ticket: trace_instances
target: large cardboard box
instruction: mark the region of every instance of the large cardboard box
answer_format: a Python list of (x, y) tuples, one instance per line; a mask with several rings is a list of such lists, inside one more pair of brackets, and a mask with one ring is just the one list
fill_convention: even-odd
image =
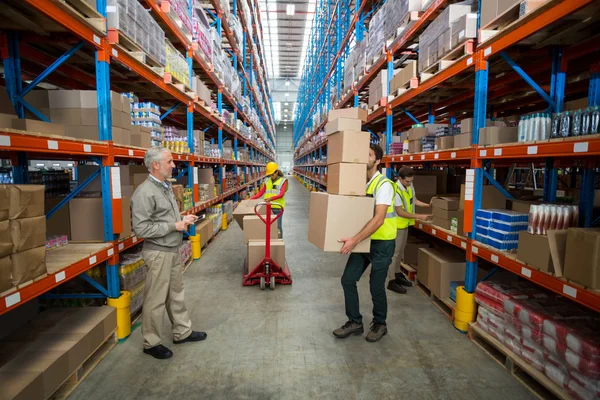
[(482, 28), (485, 28), (487, 24), (488, 24), (497, 17), (498, 0), (486, 0), (481, 2), (481, 12), (480, 23)]
[(44, 215), (44, 195), (45, 185), (8, 185), (9, 201), (9, 218), (14, 219), (36, 217)]
[[(241, 201), (237, 207), (233, 212), (233, 216), (236, 221), (241, 228), (244, 229), (244, 216), (255, 216), (255, 206), (263, 201), (259, 199), (256, 200), (245, 200)], [(265, 206), (261, 206), (261, 207), (257, 209), (260, 214), (264, 216), (265, 210)]]
[(130, 135), (130, 141), (132, 146), (138, 146), (136, 147), (146, 148), (146, 149), (151, 147), (151, 134), (140, 130), (140, 132), (131, 132)]
[(42, 247), (38, 247), (18, 253), (11, 254), (13, 286), (17, 286), (26, 282), (34, 279), (46, 273), (46, 267), (45, 260), (46, 250), (45, 245)]
[(452, 218), (459, 218), (459, 216), (464, 212), (461, 210), (445, 210), (440, 208), (434, 207), (432, 209), (432, 213), (434, 217), (446, 220), (452, 220)]
[[(373, 218), (374, 208), (374, 199), (369, 197), (342, 196), (316, 192), (312, 192), (310, 198), (309, 227), (308, 240), (324, 251), (339, 252), (343, 244), (338, 242), (339, 239), (353, 236), (357, 233)], [(358, 244), (353, 252), (360, 253), (370, 253), (370, 238)]]
[(432, 207), (437, 209), (453, 211), (459, 210), (460, 206), (460, 201), (459, 197), (437, 197), (432, 200)]
[(422, 145), (420, 141), (421, 140), (409, 140), (408, 151), (410, 153), (418, 153), (422, 151)]
[(18, 117), (14, 115), (10, 114), (6, 114), (0, 113), (0, 128), (12, 128), (13, 126), (13, 120), (17, 119)]
[(533, 235), (525, 231), (520, 231), (519, 236), (517, 254), (517, 258), (521, 261), (538, 270), (549, 273), (554, 273), (554, 267), (551, 255), (548, 237), (540, 235)]
[[(92, 108), (97, 109), (97, 92), (93, 90), (52, 90), (48, 92), (49, 94), (49, 108), (53, 109), (58, 108)], [(118, 93), (111, 91), (110, 94), (111, 107), (118, 110), (123, 108), (123, 97)]]
[(64, 125), (60, 124), (41, 121), (30, 119), (13, 119), (12, 122), (12, 128), (25, 131), (45, 134), (54, 135), (65, 136), (65, 129)]
[(41, 216), (39, 217), (26, 218), (14, 220), (10, 220), (10, 231), (13, 248), (13, 252), (20, 252), (38, 247), (45, 246), (46, 244), (46, 216)]
[(327, 123), (325, 127), (325, 131), (326, 135), (330, 135), (337, 132), (344, 131), (351, 131), (360, 132), (362, 129), (362, 122), (360, 119), (342, 118), (338, 118), (334, 120)]
[(92, 126), (70, 125), (65, 125), (64, 130), (65, 128), (65, 136), (79, 139), (92, 140), (99, 140), (99, 134), (97, 126)]
[(403, 262), (410, 265), (414, 267), (418, 267), (419, 251), (422, 248), (428, 248), (430, 247), (429, 243), (421, 242), (413, 242), (407, 241), (404, 252), (404, 257)]
[(470, 13), (464, 15), (453, 22), (452, 21), (451, 36), (451, 48), (456, 48), (460, 44), (464, 42), (469, 39), (477, 37), (477, 13)]
[(437, 193), (437, 175), (414, 175), (413, 185), (417, 198), (422, 201), (424, 201), (420, 195), (421, 193), (426, 194), (433, 193), (433, 194)]
[[(244, 223), (244, 227), (243, 231), (244, 235), (244, 243), (246, 244), (251, 241), (259, 240), (266, 240), (266, 225), (258, 216), (254, 215), (248, 215), (243, 218)], [(271, 225), (270, 236), (272, 240), (278, 239), (278, 234), (277, 223)], [(275, 218), (275, 215), (272, 215), (272, 218)]]
[(592, 289), (600, 289), (600, 229), (569, 228), (568, 232), (565, 264), (563, 273), (564, 277)]
[[(249, 241), (248, 246), (247, 260), (248, 266), (249, 273), (261, 262), (265, 255), (266, 244), (264, 240), (259, 240), (257, 241)], [(273, 240), (271, 243), (271, 257), (277, 265), (284, 269), (286, 263), (285, 254), (285, 245), (283, 240)]]
[(131, 132), (123, 129), (122, 128), (112, 127), (112, 137), (114, 144), (118, 145), (127, 146), (131, 146), (131, 136), (132, 136)]
[(432, 219), (433, 226), (434, 225), (447, 230), (451, 230), (451, 219), (439, 218), (441, 217), (436, 216), (434, 211), (433, 221)]
[(12, 278), (12, 265), (10, 256), (0, 257), (0, 294), (12, 288), (13, 287)]
[(327, 180), (327, 192), (331, 194), (357, 196), (362, 196), (366, 195), (367, 169), (366, 164), (339, 163), (337, 164), (328, 165)]
[(198, 168), (198, 184), (209, 184), (208, 194), (209, 192), (209, 200), (215, 198), (214, 193), (215, 181), (213, 172), (213, 168)]
[(205, 218), (196, 224), (196, 234), (200, 234), (200, 242), (201, 248), (204, 248), (208, 242), (213, 236), (214, 233), (212, 220), (209, 218)]
[(369, 160), (370, 136), (369, 132), (362, 132), (345, 131), (332, 134), (328, 137), (327, 150), (327, 164), (346, 163), (358, 163), (367, 164)]
[(435, 145), (437, 150), (443, 150), (450, 149), (454, 148), (454, 136), (445, 136), (443, 137), (439, 137), (435, 139)]
[[(70, 201), (69, 207), (70, 221), (70, 236), (78, 241), (104, 241), (104, 226), (102, 198), (75, 198)], [(122, 209), (121, 207), (123, 231), (118, 235), (119, 239), (123, 239), (132, 236), (131, 221), (131, 207), (130, 198), (126, 196), (122, 196)]]
[(13, 251), (13, 246), (10, 231), (10, 220), (0, 221), (0, 257), (4, 257), (10, 255)]
[(471, 147), (472, 145), (472, 133), (470, 132), (468, 133), (464, 133), (454, 136), (454, 147), (457, 148), (464, 148)]
[(17, 371), (18, 372), (0, 370), (0, 381), (2, 381), (2, 399), (13, 400), (42, 400), (48, 398), (44, 396), (43, 383), (43, 377), (39, 374), (35, 372), (31, 372)]
[[(70, 218), (69, 203), (67, 203), (57, 211), (50, 218), (46, 220), (46, 232), (47, 236), (60, 235), (67, 235), (68, 239), (71, 240), (70, 233)], [(63, 200), (62, 198), (45, 198), (45, 212), (46, 214)]]
[(506, 143), (513, 143), (518, 141), (518, 128), (514, 127), (497, 127), (494, 126), (490, 127), (481, 128), (480, 130), (479, 145), (494, 145)]
[[(506, 209), (506, 197), (495, 187), (491, 185), (482, 185), (482, 209)], [(465, 185), (461, 185), (460, 204), (460, 209), (464, 209), (465, 195)]]
[(343, 109), (333, 109), (329, 111), (328, 116), (328, 121), (333, 121), (339, 118), (345, 118), (356, 119), (360, 120), (366, 124), (368, 117), (368, 111), (360, 108), (345, 108)]
[(509, 200), (508, 203), (510, 205), (510, 209), (517, 212), (524, 213), (529, 213), (531, 205), (537, 205), (541, 204), (541, 201), (535, 201), (515, 200)]
[(9, 217), (9, 212), (10, 208), (9, 205), (10, 199), (9, 190), (9, 186), (0, 184), (0, 221), (4, 221), (8, 219)]
[(424, 127), (418, 127), (414, 128), (411, 128), (408, 132), (408, 140), (410, 141), (414, 141), (419, 140), (424, 137), (431, 135), (431, 134), (428, 128)]
[(419, 264), (417, 272), (417, 277), (433, 294), (439, 298), (448, 298), (450, 294), (450, 282), (464, 279), (466, 266), (464, 253), (450, 249), (440, 248), (442, 249), (425, 249), (421, 248), (419, 256)]
[[(50, 118), (52, 122), (65, 125), (74, 126), (80, 125), (81, 126), (98, 126), (98, 108), (54, 108), (50, 110)], [(112, 126), (121, 127), (122, 121), (121, 117), (122, 111), (113, 107), (111, 110), (111, 114)]]

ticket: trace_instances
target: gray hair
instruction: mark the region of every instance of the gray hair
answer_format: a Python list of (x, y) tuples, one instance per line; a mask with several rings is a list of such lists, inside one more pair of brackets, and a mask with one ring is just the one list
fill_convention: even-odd
[(150, 147), (146, 152), (144, 158), (144, 163), (147, 168), (149, 172), (152, 172), (152, 165), (154, 161), (158, 162), (162, 160), (163, 154), (169, 151), (166, 147)]

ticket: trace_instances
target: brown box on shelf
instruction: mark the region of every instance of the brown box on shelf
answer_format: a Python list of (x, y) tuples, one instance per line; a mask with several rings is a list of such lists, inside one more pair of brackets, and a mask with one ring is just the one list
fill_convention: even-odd
[[(312, 192), (310, 196), (309, 227), (308, 240), (324, 251), (338, 252), (343, 245), (337, 241), (344, 237), (348, 237), (357, 233), (372, 219), (374, 210), (374, 199), (369, 197), (342, 196), (316, 192)], [(353, 252), (360, 253), (368, 253), (370, 249), (370, 238), (357, 245)]]
[(531, 205), (537, 205), (541, 204), (541, 201), (534, 201), (514, 200), (508, 200), (508, 204), (510, 205), (510, 209), (517, 212), (524, 213), (529, 213)]
[(31, 249), (18, 253), (11, 254), (12, 269), (13, 285), (17, 286), (26, 282), (34, 279), (46, 273), (45, 257), (46, 253), (45, 242), (44, 246)]
[[(247, 260), (249, 272), (250, 272), (261, 262), (265, 255), (265, 250), (266, 244), (264, 240), (257, 240), (248, 242), (248, 247)], [(283, 240), (280, 239), (271, 241), (271, 258), (282, 268), (284, 268), (286, 263), (285, 254), (285, 244)]]
[[(66, 235), (70, 241), (71, 240), (70, 223), (70, 218), (69, 203), (67, 203), (53, 214), (50, 218), (46, 220), (46, 232), (47, 236), (60, 235)], [(45, 198), (45, 212), (46, 214), (63, 200), (63, 198)]]
[(13, 250), (13, 245), (11, 236), (10, 225), (10, 220), (0, 221), (0, 257), (4, 257), (12, 254)]
[(519, 234), (517, 254), (517, 258), (528, 265), (541, 271), (553, 274), (554, 272), (554, 267), (551, 255), (548, 237), (540, 235), (533, 235), (526, 231), (521, 231)]
[[(50, 110), (50, 118), (53, 123), (74, 126), (98, 126), (98, 108), (54, 108)], [(112, 125), (119, 127), (121, 119), (121, 110), (113, 108), (111, 109)]]
[(325, 126), (325, 131), (326, 135), (330, 135), (337, 132), (346, 131), (353, 131), (360, 132), (362, 129), (362, 121), (359, 119), (343, 118), (339, 118), (329, 122)]
[(145, 132), (141, 130), (138, 132), (130, 132), (130, 141), (132, 146), (135, 146), (147, 149), (151, 147), (151, 137), (150, 133)]
[(438, 188), (438, 177), (435, 175), (414, 175), (413, 186), (415, 190), (416, 195), (419, 200), (428, 202), (431, 198), (424, 200), (422, 199), (421, 194), (433, 194), (438, 193), (437, 186)]
[(470, 133), (464, 133), (457, 135), (454, 136), (454, 147), (457, 148), (466, 148), (471, 147), (472, 143), (472, 133), (468, 132)]
[(362, 163), (367, 164), (369, 157), (370, 134), (367, 132), (342, 131), (333, 134), (328, 137), (327, 150), (327, 164), (334, 164), (343, 162), (350, 163)]
[[(256, 215), (254, 210), (256, 205), (263, 201), (258, 199), (256, 200), (242, 200), (232, 214), (234, 218), (240, 227), (244, 230), (244, 216), (254, 216)], [(258, 210), (261, 215), (265, 215), (265, 207), (261, 206)]]
[(432, 222), (434, 226), (435, 225), (439, 227), (447, 230), (451, 230), (451, 219), (439, 218), (441, 217), (435, 216), (435, 210)]
[(22, 252), (34, 248), (44, 246), (46, 245), (46, 218), (44, 215), (39, 217), (25, 218), (22, 219), (10, 220), (10, 234), (13, 247), (13, 252)]
[(452, 220), (452, 218), (459, 218), (459, 216), (463, 213), (465, 213), (461, 210), (446, 210), (439, 208), (433, 207), (432, 209), (432, 213), (435, 218), (447, 220)]
[(44, 134), (64, 136), (65, 134), (65, 129), (64, 125), (34, 120), (32, 119), (12, 119), (12, 128), (15, 129), (31, 132)]
[(437, 209), (454, 211), (459, 210), (460, 206), (460, 197), (437, 197), (432, 200), (432, 208)]
[(410, 141), (414, 141), (419, 140), (424, 137), (428, 136), (431, 134), (427, 127), (417, 127), (415, 128), (411, 128), (408, 132), (408, 140)]
[(451, 32), (451, 48), (455, 48), (469, 39), (476, 38), (477, 36), (477, 13), (470, 13), (464, 15), (453, 22), (451, 22), (452, 27)]
[(409, 144), (408, 149), (409, 153), (418, 153), (422, 151), (422, 145), (420, 141), (421, 140), (409, 140)]
[(482, 1), (481, 6), (481, 13), (480, 22), (482, 29), (488, 24), (496, 18), (498, 14), (497, 15), (498, 0), (485, 0), (487, 1)]
[(209, 195), (209, 200), (214, 198), (215, 186), (215, 181), (212, 168), (198, 168), (198, 184), (205, 184), (209, 185), (208, 191)]
[[(70, 233), (69, 237), (74, 238), (78, 241), (93, 241), (100, 242), (104, 241), (104, 233), (103, 207), (101, 198), (82, 198), (73, 198), (69, 204), (70, 226)], [(131, 236), (131, 219), (130, 198), (122, 195), (122, 218), (123, 230), (119, 235), (119, 239), (123, 239)]]
[(568, 279), (592, 289), (600, 289), (600, 229), (570, 228), (568, 230), (566, 254), (563, 276)]
[(9, 185), (0, 184), (0, 221), (7, 220), (9, 218), (10, 204), (10, 196)]
[(518, 128), (514, 127), (489, 127), (481, 128), (480, 130), (479, 145), (494, 145), (506, 143), (513, 143), (518, 141)]
[[(58, 108), (90, 108), (97, 109), (97, 92), (93, 90), (53, 90), (49, 91), (49, 108), (53, 109)], [(123, 105), (122, 96), (118, 93), (111, 91), (110, 94), (111, 107), (118, 110), (122, 110)]]
[[(243, 231), (244, 235), (244, 243), (247, 244), (248, 242), (258, 240), (258, 241), (266, 239), (266, 225), (258, 216), (254, 215), (248, 215), (243, 217), (244, 227)], [(273, 240), (278, 239), (278, 233), (277, 224), (271, 225), (270, 238)], [(275, 215), (272, 215), (272, 218), (275, 218)]]
[(70, 125), (65, 125), (65, 136), (73, 138), (89, 140), (99, 140), (99, 134), (97, 126), (92, 126)]
[(403, 262), (417, 268), (418, 264), (419, 249), (424, 248), (428, 248), (430, 247), (429, 243), (421, 242), (415, 242), (407, 241), (404, 252), (404, 257)]
[[(506, 209), (506, 198), (498, 189), (491, 185), (482, 185), (482, 209)], [(464, 209), (465, 195), (465, 185), (461, 185), (460, 205), (460, 209)]]
[(45, 185), (7, 185), (9, 196), (9, 218), (14, 219), (36, 217), (44, 215), (44, 195)]
[(18, 117), (14, 115), (0, 113), (0, 128), (7, 128), (12, 129), (13, 127), (13, 120), (19, 119), (18, 118)]
[(210, 218), (206, 218), (196, 224), (196, 233), (200, 235), (200, 245), (202, 249), (213, 236), (214, 231), (213, 228), (213, 223)]
[(367, 164), (338, 163), (329, 165), (327, 173), (327, 192), (331, 194), (355, 196), (362, 196), (366, 195), (367, 169)]
[(0, 257), (0, 294), (12, 288), (13, 287), (12, 278), (12, 265), (10, 256)]
[(436, 296), (441, 299), (448, 298), (450, 294), (450, 281), (463, 280), (466, 268), (465, 256), (462, 252), (451, 249), (425, 249), (421, 248), (419, 255), (419, 264), (417, 272), (417, 279), (427, 287)]
[(454, 148), (454, 136), (445, 136), (443, 137), (439, 137), (435, 139), (435, 145), (437, 150), (443, 150), (450, 149)]
[(328, 116), (328, 121), (332, 121), (339, 118), (345, 118), (356, 119), (360, 120), (366, 124), (368, 117), (368, 111), (360, 108), (345, 108), (343, 109), (334, 109), (329, 111)]
[(112, 127), (112, 136), (114, 144), (119, 145), (126, 146), (130, 146), (132, 145), (131, 141), (131, 137), (132, 133), (121, 128)]
[(42, 400), (47, 398), (44, 394), (43, 377), (39, 374), (35, 372), (9, 371), (0, 370), (0, 379), (2, 382), (3, 399), (12, 400)]

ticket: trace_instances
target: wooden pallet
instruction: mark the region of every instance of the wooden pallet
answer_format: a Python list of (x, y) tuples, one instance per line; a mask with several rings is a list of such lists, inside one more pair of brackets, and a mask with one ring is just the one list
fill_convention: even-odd
[(81, 364), (51, 397), (54, 400), (60, 400), (67, 399), (73, 392), (93, 370), (108, 354), (117, 344), (116, 330), (114, 330), (92, 354)]
[(406, 92), (411, 89), (415, 89), (418, 88), (419, 84), (419, 78), (417, 77), (413, 77), (413, 78), (397, 89), (392, 92), (388, 97), (388, 102), (392, 101)]
[(537, 397), (540, 399), (556, 399), (567, 400), (572, 398), (562, 389), (541, 372), (536, 369), (510, 350), (502, 343), (477, 325), (476, 323), (472, 323), (469, 328), (468, 337), (478, 346), (501, 365), (516, 379), (521, 383)]
[(366, 62), (365, 70), (368, 71), (378, 62), (381, 57), (385, 55), (385, 47), (382, 47), (371, 59), (371, 60)]
[(400, 267), (401, 272), (405, 275), (408, 280), (414, 282), (416, 281), (416, 276), (417, 272), (415, 268), (408, 264), (402, 263), (401, 262)]
[(386, 40), (386, 48), (391, 48), (394, 42), (403, 35), (407, 31), (420, 19), (424, 12), (413, 11), (406, 14), (403, 20), (396, 29), (393, 35)]
[(481, 42), (485, 42), (503, 30), (510, 25), (516, 22), (541, 6), (548, 2), (548, 0), (528, 0), (525, 4), (525, 13), (522, 17), (520, 14), (521, 2), (518, 2), (509, 8), (503, 13), (490, 22), (480, 30), (480, 38)]
[(106, 19), (90, 4), (84, 0), (54, 0), (53, 3), (72, 16), (82, 19), (96, 30), (104, 35), (106, 34)]
[(423, 70), (420, 75), (420, 79), (421, 83), (429, 79), (434, 76), (438, 73), (449, 67), (465, 56), (468, 55), (473, 54), (475, 47), (474, 41), (471, 39), (452, 50), (435, 63), (428, 67)]
[(163, 68), (163, 65), (145, 52), (144, 52), (142, 48), (125, 34), (118, 30), (109, 28), (108, 37), (110, 43), (119, 45), (119, 51), (124, 51), (132, 57), (156, 72), (154, 68)]
[(172, 20), (179, 29), (180, 33), (184, 35), (190, 44), (193, 39), (192, 33), (188, 31), (184, 24), (182, 20), (179, 16), (171, 6), (170, 2), (165, 0), (159, 1), (161, 11), (166, 15), (167, 15), (170, 20)]

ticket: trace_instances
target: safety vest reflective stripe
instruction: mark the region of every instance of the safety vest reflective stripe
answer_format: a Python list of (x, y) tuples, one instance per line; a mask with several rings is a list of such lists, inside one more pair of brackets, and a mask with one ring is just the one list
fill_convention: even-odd
[[(386, 215), (384, 222), (380, 228), (375, 233), (371, 235), (371, 239), (376, 240), (395, 240), (397, 235), (396, 216), (394, 210), (393, 197), (392, 200), (392, 204), (387, 208)], [(389, 182), (395, 192), (395, 186), (393, 182), (382, 175), (380, 175), (377, 179), (371, 182), (367, 189), (367, 194), (371, 195), (375, 198), (378, 190), (385, 182)]]

